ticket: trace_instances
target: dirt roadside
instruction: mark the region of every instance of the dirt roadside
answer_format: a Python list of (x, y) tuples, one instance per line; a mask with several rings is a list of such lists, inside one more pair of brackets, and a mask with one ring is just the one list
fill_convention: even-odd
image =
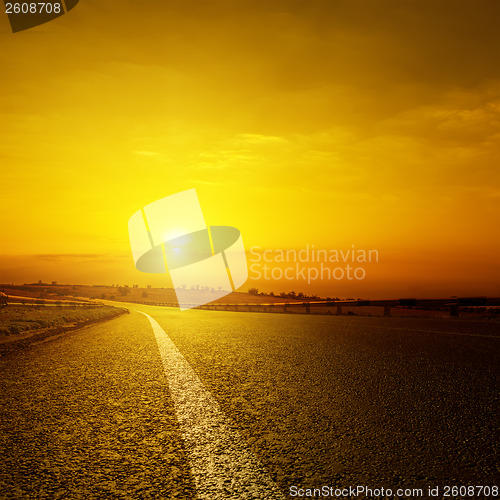
[(118, 308), (105, 317), (99, 318), (95, 318), (77, 322), (69, 323), (65, 325), (32, 330), (26, 333), (0, 338), (0, 358), (9, 354), (40, 343), (49, 341), (59, 337), (64, 334), (96, 324), (105, 322), (128, 313), (128, 309), (124, 308)]

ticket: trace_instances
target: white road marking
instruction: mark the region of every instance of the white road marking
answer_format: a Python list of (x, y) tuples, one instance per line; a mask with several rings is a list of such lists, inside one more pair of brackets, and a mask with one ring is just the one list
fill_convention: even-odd
[(145, 315), (151, 323), (156, 339), (169, 386), (195, 486), (198, 500), (235, 499), (258, 499), (281, 500), (285, 498), (276, 484), (243, 439), (232, 422), (223, 412), (214, 398), (205, 388), (199, 378), (160, 325), (148, 314), (138, 311)]

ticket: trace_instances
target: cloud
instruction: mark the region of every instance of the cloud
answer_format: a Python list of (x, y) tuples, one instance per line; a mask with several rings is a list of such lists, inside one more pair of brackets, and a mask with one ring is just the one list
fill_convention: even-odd
[(161, 153), (153, 151), (133, 151), (133, 153), (139, 155), (149, 157), (156, 157), (161, 156)]

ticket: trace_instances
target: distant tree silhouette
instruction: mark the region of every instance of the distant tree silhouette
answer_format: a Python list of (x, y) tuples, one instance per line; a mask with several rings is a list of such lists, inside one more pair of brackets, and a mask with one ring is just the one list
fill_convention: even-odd
[(248, 293), (252, 295), (258, 295), (259, 293), (258, 289), (254, 287), (248, 289)]

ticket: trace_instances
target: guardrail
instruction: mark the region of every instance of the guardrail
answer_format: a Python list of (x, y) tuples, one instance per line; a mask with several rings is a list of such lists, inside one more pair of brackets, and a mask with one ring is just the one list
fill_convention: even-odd
[[(325, 300), (315, 301), (302, 301), (259, 303), (211, 303), (195, 307), (204, 310), (235, 311), (260, 312), (292, 312), (293, 309), (302, 308), (305, 313), (311, 313), (311, 308), (324, 307), (335, 308), (336, 315), (342, 315), (343, 308), (348, 308), (365, 306), (384, 307), (384, 316), (391, 316), (391, 309), (397, 307), (430, 309), (431, 310), (448, 310), (450, 317), (458, 317), (460, 308), (469, 307), (500, 307), (500, 298), (496, 297), (492, 298), (480, 296), (482, 297), (457, 297), (442, 299), (428, 299), (406, 298), (387, 300), (357, 300), (329, 301)], [(139, 302), (142, 304), (169, 307), (178, 307), (178, 303), (170, 302)]]
[(44, 307), (48, 306), (53, 307), (101, 307), (103, 304), (92, 299), (81, 299), (65, 300), (57, 298), (55, 299), (27, 296), (13, 295), (8, 295), (0, 291), (0, 307), (11, 306), (23, 306)]

